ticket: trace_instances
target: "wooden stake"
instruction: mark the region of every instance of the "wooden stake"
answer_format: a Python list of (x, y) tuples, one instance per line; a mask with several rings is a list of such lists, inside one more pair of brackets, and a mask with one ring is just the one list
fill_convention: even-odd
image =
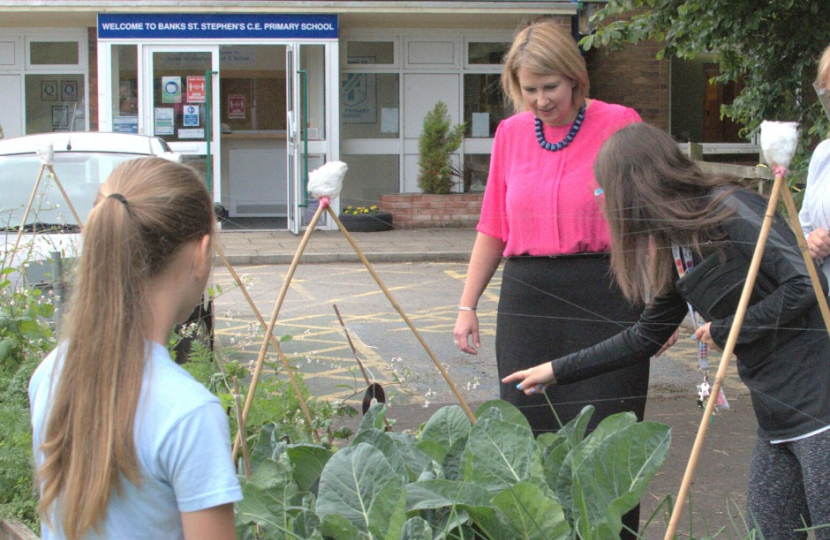
[[(291, 263), (268, 324), (254, 371), (243, 411), (243, 419), (247, 419), (264, 362), (270, 336), (272, 335), (279, 312), (294, 274), (304, 251), (310, 239), (311, 235), (325, 208), (321, 204), (315, 213), (304, 234), (300, 244)], [(236, 460), (241, 440), (241, 433), (237, 433), (233, 449), (233, 456)], [(310, 424), (309, 426), (319, 443), (319, 436)]]
[(326, 207), (326, 209), (333, 220), (338, 226), (353, 248), (360, 259), (393, 306), (413, 333), (432, 360), (448, 384), (458, 400), (462, 408), (469, 418), (472, 423), (476, 424), (476, 418), (458, 389), (443, 366), (440, 363), (423, 338), (411, 321), (395, 300), (380, 278), (362, 252), (357, 244), (340, 221), (335, 213), (330, 207)]
[(38, 175), (23, 215), (22, 221), (12, 250), (5, 255), (16, 253), (23, 233), (26, 221), (30, 212), (44, 172), (46, 168), (46, 165), (41, 165)]
[(815, 264), (810, 254), (798, 216), (792, 196), (788, 187), (785, 184), (782, 188), (782, 198), (790, 218), (791, 225), (794, 231), (806, 265), (815, 292), (817, 297), (819, 307), (828, 332), (830, 334), (830, 310), (828, 307), (827, 299), (819, 280)]
[(52, 165), (47, 165), (48, 168), (54, 180), (65, 200), (70, 210), (74, 217), (79, 228), (83, 228), (83, 223), (75, 209), (68, 195), (64, 189)]
[(686, 497), (691, 484), (713, 411), (742, 325), (757, 276), (767, 240), (777, 206), (778, 198), (784, 185), (784, 174), (776, 174), (768, 205), (750, 265), (747, 277), (727, 340), (720, 363), (692, 450), (665, 536), (663, 540), (674, 540)]
[[(361, 361), (345, 324), (336, 305), (333, 303), (333, 308), (342, 327), (354, 357), (362, 373), (368, 389), (372, 384), (362, 362)], [(391, 431), (392, 428), (385, 416), (384, 421), (387, 431)]]
[[(235, 407), (239, 431), (241, 433), (245, 433), (245, 420), (242, 415), (238, 380), (235, 375), (233, 378), (233, 387)], [(242, 447), (244, 465), (246, 476), (250, 481), (251, 476), (250, 457), (247, 442), (243, 436), (241, 443)]]
[[(312, 424), (311, 415), (293, 372), (287, 359), (279, 346), (279, 342), (271, 332), (270, 340), (286, 370), (295, 393), (297, 396), (306, 419), (310, 427)], [(213, 242), (214, 249), (229, 271), (252, 310), (263, 329), (267, 330), (267, 326), (260, 312), (253, 301), (242, 281), (234, 269), (225, 256), (223, 251), (217, 242)], [(313, 428), (313, 433), (317, 441), (320, 441), (319, 433)], [(246, 420), (247, 416), (246, 414), (243, 420)], [(234, 460), (236, 459), (236, 455), (234, 455)]]

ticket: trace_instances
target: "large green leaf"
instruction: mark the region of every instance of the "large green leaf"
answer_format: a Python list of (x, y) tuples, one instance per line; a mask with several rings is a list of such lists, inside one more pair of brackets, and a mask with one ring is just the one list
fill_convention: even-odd
[(376, 403), (369, 408), (369, 409), (366, 413), (358, 429), (358, 434), (365, 430), (374, 429), (385, 430), (385, 421), (387, 409), (384, 403)]
[(559, 432), (559, 434), (568, 438), (571, 448), (576, 447), (584, 438), (588, 424), (594, 412), (594, 406), (588, 405), (582, 409), (578, 415), (564, 426)]
[(433, 532), (428, 522), (422, 518), (417, 516), (407, 520), (404, 524), (401, 536), (401, 540), (433, 540)]
[(352, 443), (354, 445), (361, 443), (369, 444), (382, 452), (396, 473), (403, 476), (408, 476), (404, 460), (399, 448), (392, 439), (384, 432), (374, 428), (359, 431)]
[(328, 539), (337, 540), (357, 540), (361, 538), (367, 538), (367, 534), (361, 534), (361, 532), (354, 524), (344, 517), (334, 514), (330, 514), (323, 518), (321, 527), (323, 535)]
[(497, 510), (497, 515), (500, 520), (508, 525), (512, 531), (511, 538), (530, 540), (566, 540), (570, 535), (571, 529), (564, 515), (563, 509), (557, 502), (546, 496), (540, 488), (531, 482), (522, 482), (501, 492), (493, 498), (493, 503)]
[(417, 448), (417, 439), (413, 436), (407, 433), (387, 432), (386, 435), (393, 440), (403, 460), (410, 481), (416, 481), (425, 470), (436, 468), (438, 464), (426, 454)]
[(492, 492), (500, 491), (530, 477), (543, 478), (540, 454), (530, 429), (504, 420), (488, 420), (479, 421), (471, 430), (466, 448), (461, 460), (464, 465), (464, 477), (466, 481), (471, 481)]
[(292, 526), (292, 532), (300, 538), (311, 538), (315, 532), (319, 530), (321, 522), (320, 518), (313, 512), (309, 510), (303, 510), (295, 517)]
[(437, 462), (441, 463), (454, 444), (459, 440), (465, 439), (469, 433), (472, 425), (468, 417), (459, 406), (454, 405), (440, 408), (427, 422), (422, 431), (418, 448), (424, 452)]
[[(573, 489), (573, 470), (579, 466), (585, 458), (591, 454), (601, 443), (609, 437), (630, 426), (636, 424), (637, 420), (635, 414), (628, 412), (623, 412), (605, 418), (590, 435), (569, 452), (563, 461), (559, 470), (556, 481), (552, 487), (555, 491), (560, 503), (567, 509), (574, 511)], [(546, 469), (546, 473), (552, 473), (552, 469)]]
[(578, 464), (574, 462), (573, 471), (574, 485), (575, 509), (581, 522), (590, 526), (597, 538), (616, 538), (622, 526), (621, 517), (638, 503), (652, 478), (663, 462), (670, 445), (671, 435), (669, 426), (651, 422), (642, 422), (624, 428), (609, 435), (584, 456)]
[(268, 532), (270, 538), (279, 539), (285, 538), (285, 532), (291, 530), (291, 523), (293, 519), (291, 511), (294, 507), (294, 499), (299, 493), (297, 485), (292, 481), (290, 468), (283, 463), (266, 458), (252, 474), (252, 478), (243, 484), (243, 500), (237, 503), (237, 522), (243, 524), (256, 523)]
[(294, 480), (302, 491), (311, 491), (314, 486), (319, 479), (325, 465), (334, 453), (320, 445), (305, 444), (287, 445), (286, 452), (291, 462), (294, 466), (293, 477)]
[(508, 402), (499, 399), (495, 399), (482, 403), (475, 412), (475, 417), (479, 420), (483, 419), (490, 414), (490, 409), (496, 408), (501, 414), (501, 419), (514, 424), (531, 429), (527, 419), (521, 411), (513, 405)]
[(467, 482), (461, 482), (442, 479), (437, 479), (418, 482), (406, 485), (407, 501), (407, 511), (428, 510), (454, 506), (469, 507), (489, 507), (492, 494), (485, 489), (473, 483)]
[[(382, 538), (386, 538), (386, 533), (396, 527), (398, 536), (405, 517), (405, 493), (401, 476), (397, 474), (379, 449), (365, 443), (358, 443), (334, 454), (328, 462), (322, 472), (316, 509), (319, 516), (325, 521), (328, 516), (339, 515), (351, 523), (367, 538), (370, 531)], [(379, 527), (386, 529), (382, 535), (375, 532)]]

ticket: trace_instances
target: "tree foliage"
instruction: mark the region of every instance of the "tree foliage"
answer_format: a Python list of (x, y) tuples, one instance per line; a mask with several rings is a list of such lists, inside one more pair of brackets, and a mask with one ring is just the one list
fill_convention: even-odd
[(711, 82), (743, 81), (743, 89), (731, 105), (724, 106), (721, 112), (744, 126), (742, 133), (749, 137), (763, 120), (799, 121), (801, 133), (801, 144), (792, 168), (806, 167), (805, 161), (816, 139), (827, 135), (830, 124), (817, 100), (812, 84), (816, 76), (818, 58), (830, 42), (830, 17), (821, 0), (609, 0), (607, 6), (596, 13), (592, 19), (598, 26), (597, 32), (583, 39), (581, 45), (587, 50), (593, 47), (621, 48), (625, 43), (636, 43), (646, 40), (655, 40), (664, 44), (657, 57), (691, 59), (702, 53), (716, 54), (720, 72)]

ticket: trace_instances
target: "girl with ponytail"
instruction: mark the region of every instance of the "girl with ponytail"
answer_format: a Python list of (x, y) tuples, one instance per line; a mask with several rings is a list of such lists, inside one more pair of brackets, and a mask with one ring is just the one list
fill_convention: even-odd
[(165, 346), (175, 325), (185, 320), (202, 295), (211, 271), (214, 222), (211, 198), (194, 169), (159, 158), (145, 158), (120, 165), (102, 185), (83, 232), (84, 244), (69, 310), (66, 338), (39, 366), (29, 385), (43, 539), (228, 539), (235, 538), (232, 503), (243, 498), (230, 456), (229, 428), (219, 400), (172, 361)]

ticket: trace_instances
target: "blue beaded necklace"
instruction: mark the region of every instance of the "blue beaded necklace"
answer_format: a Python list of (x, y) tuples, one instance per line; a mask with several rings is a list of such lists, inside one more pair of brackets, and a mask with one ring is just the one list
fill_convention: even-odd
[(579, 131), (586, 111), (585, 104), (583, 104), (580, 108), (572, 126), (565, 138), (561, 141), (554, 144), (547, 141), (544, 136), (543, 129), (543, 124), (541, 119), (537, 117), (535, 120), (535, 128), (538, 142), (543, 149), (555, 152), (565, 148), (571, 143)]

